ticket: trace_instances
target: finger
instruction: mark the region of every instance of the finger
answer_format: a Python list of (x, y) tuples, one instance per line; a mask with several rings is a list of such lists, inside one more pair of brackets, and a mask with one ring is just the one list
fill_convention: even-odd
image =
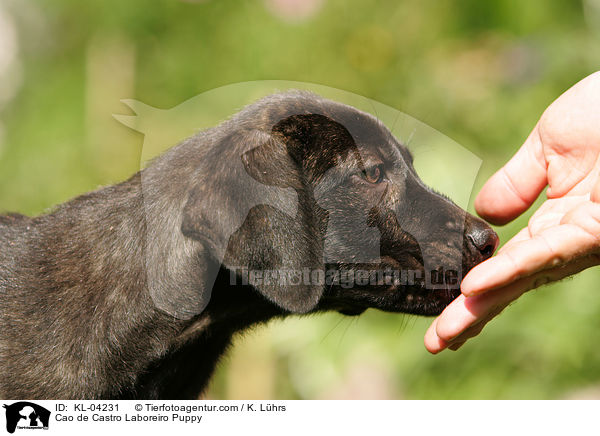
[(471, 297), (459, 297), (451, 303), (437, 319), (435, 325), (435, 332), (440, 342), (450, 345), (454, 342), (461, 342), (479, 333), (484, 326), (510, 303), (528, 291), (553, 281), (557, 281), (597, 264), (598, 256), (587, 256), (579, 261), (560, 267), (540, 272), (528, 277), (523, 278), (506, 286), (487, 293)]
[[(597, 222), (598, 232), (591, 232), (573, 224), (564, 224), (545, 230), (533, 238), (514, 243), (500, 254), (474, 267), (467, 275), (461, 283), (461, 292), (467, 296), (474, 296), (506, 285), (520, 278), (531, 275), (539, 271), (566, 263), (577, 257), (592, 253), (598, 249), (599, 238), (594, 235), (600, 235), (600, 223)], [(595, 220), (584, 213), (580, 213), (582, 219)], [(600, 205), (598, 205), (598, 213), (600, 219)]]
[(478, 335), (483, 329), (487, 322), (481, 323), (468, 329), (463, 333), (456, 337), (453, 341), (449, 342), (447, 348), (456, 351), (470, 339)]
[(440, 341), (444, 342), (448, 346), (455, 342), (462, 342), (469, 338), (478, 334), (487, 322), (502, 311), (509, 303), (518, 297), (522, 292), (512, 289), (501, 292), (495, 292), (474, 297), (464, 298), (458, 298), (444, 310), (444, 312), (439, 316), (435, 326), (435, 332)]
[[(458, 334), (454, 331), (455, 336), (451, 339), (445, 340), (449, 347), (457, 343), (463, 343), (472, 338), (480, 334), (483, 329), (489, 322), (503, 311), (511, 302), (507, 301), (497, 306), (492, 307), (489, 312), (477, 319), (474, 323), (467, 327), (464, 327)], [(440, 329), (440, 335), (445, 336), (443, 332), (444, 327), (442, 321)]]
[(484, 186), (475, 201), (475, 207), (479, 215), (488, 221), (495, 224), (505, 224), (523, 213), (536, 199), (547, 184), (547, 164), (545, 160), (537, 125), (524, 144), (508, 163), (491, 177)]
[(435, 354), (439, 353), (447, 347), (447, 343), (439, 338), (436, 333), (436, 326), (438, 319), (437, 317), (432, 323), (428, 329), (425, 335), (424, 339), (424, 343), (426, 348), (430, 353)]
[(497, 289), (523, 277), (529, 275), (542, 268), (554, 254), (540, 236), (513, 243), (507, 247), (499, 254), (474, 267), (466, 276), (461, 283), (461, 291), (466, 297), (471, 297)]

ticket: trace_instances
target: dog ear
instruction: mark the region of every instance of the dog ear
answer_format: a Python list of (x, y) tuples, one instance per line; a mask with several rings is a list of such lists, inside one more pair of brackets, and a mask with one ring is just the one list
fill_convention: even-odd
[(227, 140), (235, 143), (221, 144), (222, 153), (216, 156), (211, 177), (202, 177), (201, 185), (192, 190), (183, 211), (182, 231), (185, 236), (202, 242), (218, 262), (233, 273), (240, 274), (265, 297), (285, 310), (298, 313), (308, 312), (316, 306), (323, 292), (323, 270), (322, 239), (314, 214), (314, 202), (300, 163), (290, 153), (283, 137), (267, 132), (253, 130), (228, 136)]

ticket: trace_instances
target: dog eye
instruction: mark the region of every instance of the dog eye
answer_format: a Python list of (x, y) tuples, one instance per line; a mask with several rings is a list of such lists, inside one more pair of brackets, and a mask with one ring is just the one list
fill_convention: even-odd
[(363, 179), (372, 184), (377, 184), (382, 182), (384, 177), (384, 173), (382, 165), (378, 165), (366, 169), (362, 171), (362, 175)]

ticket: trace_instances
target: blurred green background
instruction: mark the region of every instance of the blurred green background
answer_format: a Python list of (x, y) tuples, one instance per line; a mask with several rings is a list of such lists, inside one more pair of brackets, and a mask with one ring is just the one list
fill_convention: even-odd
[[(545, 108), (565, 89), (600, 67), (600, 1), (512, 0), (482, 2), (475, 0), (447, 1), (249, 0), (149, 1), (0, 0), (0, 209), (36, 215), (80, 193), (124, 179), (138, 169), (145, 155), (144, 135), (119, 123), (111, 114), (133, 115), (120, 99), (134, 99), (165, 110), (212, 89), (239, 82), (273, 80), (307, 82), (347, 91), (390, 106), (430, 126), (432, 134), (415, 135), (410, 145), (418, 150), (426, 137), (449, 137), (483, 161), (473, 192), (518, 149)], [(600, 330), (600, 295), (596, 294), (600, 277), (597, 267), (575, 278), (525, 295), (458, 352), (429, 356), (421, 342), (430, 320), (371, 311), (356, 319), (334, 314), (277, 321), (244, 334), (224, 359), (206, 396), (212, 398), (294, 399), (347, 398), (471, 399), (522, 398), (600, 398), (600, 349), (592, 345)], [(163, 148), (172, 145), (188, 128), (154, 127)], [(221, 111), (200, 104), (198, 126), (219, 120)], [(527, 222), (527, 215), (498, 231), (504, 242)], [(416, 153), (416, 164), (425, 171), (434, 164), (432, 153)], [(405, 123), (398, 135), (405, 141), (412, 132)], [(439, 190), (452, 190), (452, 181), (445, 187), (442, 180), (435, 185)]]

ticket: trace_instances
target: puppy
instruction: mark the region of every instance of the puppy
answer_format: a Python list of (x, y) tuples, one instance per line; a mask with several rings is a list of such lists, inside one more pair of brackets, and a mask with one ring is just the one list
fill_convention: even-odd
[(16, 214), (0, 215), (0, 397), (38, 399), (197, 399), (235, 332), (276, 317), (333, 310), (356, 316), (368, 308), (434, 316), (459, 294), (459, 283), (465, 272), (494, 253), (498, 240), (494, 232), (482, 221), (466, 213), (448, 199), (425, 186), (414, 171), (411, 155), (376, 118), (355, 109), (302, 91), (269, 96), (249, 106), (230, 119), (175, 146), (125, 182), (77, 197), (45, 215), (32, 218)]

